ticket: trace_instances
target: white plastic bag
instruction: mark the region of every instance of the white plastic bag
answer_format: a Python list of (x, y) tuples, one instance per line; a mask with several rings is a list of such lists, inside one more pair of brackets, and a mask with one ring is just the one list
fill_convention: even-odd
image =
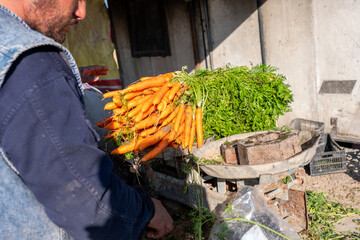
[(259, 191), (259, 190), (251, 186), (246, 186), (238, 190), (235, 200), (232, 205), (232, 210), (226, 211), (222, 214), (222, 219), (215, 224), (210, 234), (210, 240), (281, 240), (286, 239), (297, 240), (301, 240), (296, 231), (273, 209), (269, 206)]

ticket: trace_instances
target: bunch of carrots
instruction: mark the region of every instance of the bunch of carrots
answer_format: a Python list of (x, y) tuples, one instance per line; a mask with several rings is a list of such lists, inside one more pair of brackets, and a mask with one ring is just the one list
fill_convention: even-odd
[(174, 79), (175, 72), (171, 72), (153, 77), (143, 77), (137, 82), (121, 90), (111, 91), (103, 94), (103, 98), (112, 98), (112, 102), (109, 102), (105, 105), (104, 110), (111, 110), (112, 114), (102, 121), (97, 123), (98, 127), (110, 130), (109, 134), (104, 138), (109, 139), (118, 139), (119, 147), (113, 150), (110, 154), (124, 154), (130, 152), (137, 154), (148, 147), (153, 146), (153, 149), (141, 158), (139, 162), (145, 162), (155, 157), (169, 146), (176, 148), (180, 146), (184, 149), (188, 148), (191, 153), (195, 137), (199, 148), (203, 143), (202, 108), (186, 100), (184, 94), (189, 88), (185, 82), (177, 81)]

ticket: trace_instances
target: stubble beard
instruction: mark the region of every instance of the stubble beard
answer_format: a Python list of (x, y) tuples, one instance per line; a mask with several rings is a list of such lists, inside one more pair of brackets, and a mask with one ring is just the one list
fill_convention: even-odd
[(29, 14), (27, 14), (27, 21), (26, 21), (31, 28), (37, 31), (54, 40), (59, 43), (64, 43), (66, 36), (66, 31), (63, 29), (66, 27), (77, 23), (77, 20), (69, 16), (64, 16), (61, 10), (58, 6), (58, 0), (34, 0), (32, 8)]

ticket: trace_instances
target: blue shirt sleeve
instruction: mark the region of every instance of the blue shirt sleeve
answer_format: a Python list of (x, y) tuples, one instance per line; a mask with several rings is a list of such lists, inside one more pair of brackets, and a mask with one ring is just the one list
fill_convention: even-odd
[(7, 76), (0, 95), (0, 106), (2, 110), (0, 119), (6, 119), (2, 124), (4, 134), (1, 139), (5, 152), (16, 168), (25, 183), (43, 205), (48, 216), (54, 223), (63, 228), (76, 239), (137, 239), (154, 214), (154, 206), (148, 194), (141, 189), (128, 186), (122, 178), (112, 173), (113, 163), (106, 153), (97, 148), (94, 131), (85, 116), (84, 106), (74, 76), (64, 60), (56, 49), (50, 48), (42, 48), (30, 51), (18, 59)]

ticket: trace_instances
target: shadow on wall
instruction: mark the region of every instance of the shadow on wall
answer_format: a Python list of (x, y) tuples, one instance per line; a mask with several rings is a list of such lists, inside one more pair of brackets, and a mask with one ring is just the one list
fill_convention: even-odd
[[(215, 0), (194, 0), (190, 1), (176, 0), (171, 1), (164, 1), (164, 9), (166, 17), (169, 35), (172, 57), (167, 59), (166, 66), (176, 69), (181, 69), (182, 66), (186, 65), (190, 71), (199, 67), (200, 63), (204, 63), (207, 68), (212, 68), (212, 61), (210, 52), (223, 43), (240, 26), (261, 7), (266, 0), (233, 0), (229, 1)], [(139, 76), (132, 76), (138, 74), (144, 74), (144, 69), (151, 69), (156, 65), (156, 71), (160, 71), (165, 72), (164, 67), (164, 62), (158, 58), (146, 57), (142, 57), (136, 60), (131, 55), (127, 56), (130, 51), (131, 45), (134, 41), (130, 39), (131, 27), (129, 13), (127, 10), (127, 0), (109, 0), (109, 10), (112, 28), (114, 33), (114, 40), (117, 50), (119, 62), (119, 70), (121, 75), (125, 75), (125, 82), (130, 81)], [(260, 43), (262, 40), (262, 23), (260, 11), (259, 12), (259, 26), (248, 26), (259, 29)], [(136, 0), (139, 7), (142, 1), (158, 3), (161, 0)], [(192, 58), (194, 59), (194, 65), (188, 61)], [(157, 29), (150, 29), (155, 34), (157, 34)], [(182, 54), (190, 56), (190, 59), (180, 55)], [(130, 63), (136, 61), (135, 66)], [(131, 67), (135, 72), (131, 74)], [(140, 27), (145, 27), (140, 23)], [(124, 88), (128, 85), (124, 83)], [(150, 25), (145, 22), (144, 25)]]
[[(202, 45), (199, 48), (199, 61), (205, 61), (206, 67), (212, 69), (213, 69), (211, 56), (209, 53), (220, 45), (240, 26), (255, 12), (259, 9), (258, 19), (259, 27), (260, 43), (263, 56), (264, 55), (263, 42), (263, 29), (261, 7), (265, 2), (267, 0), (242, 0), (226, 1), (226, 2), (219, 0), (194, 0), (189, 3), (190, 16), (193, 16), (195, 21), (196, 31), (198, 34), (197, 39), (198, 45), (201, 41)], [(262, 59), (265, 63), (265, 55)]]

